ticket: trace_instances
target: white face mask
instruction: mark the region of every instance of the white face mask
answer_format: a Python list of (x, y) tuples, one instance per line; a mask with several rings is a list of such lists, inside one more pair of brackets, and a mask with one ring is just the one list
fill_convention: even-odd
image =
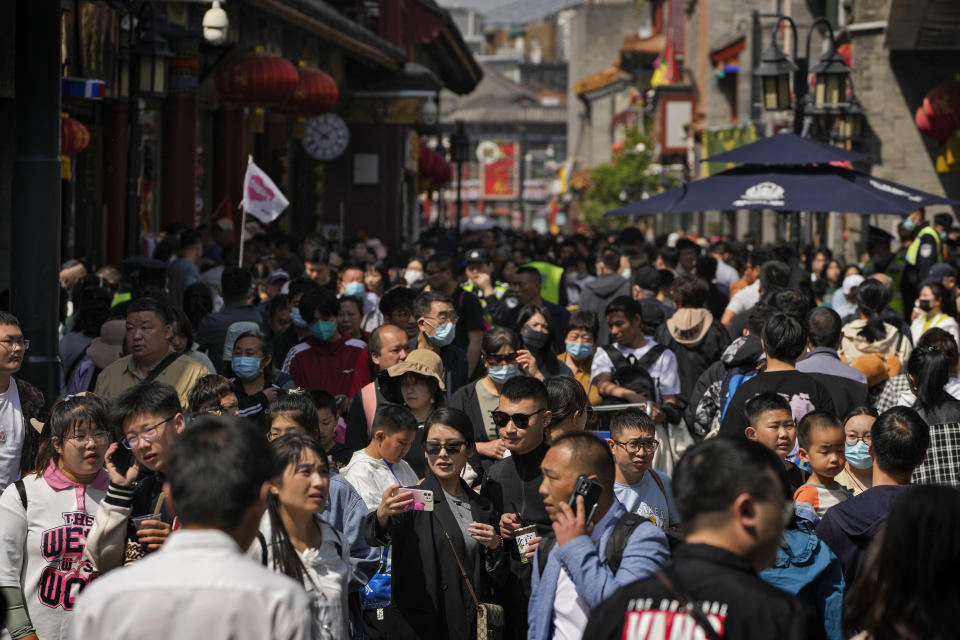
[(417, 282), (423, 279), (424, 275), (422, 271), (414, 270), (406, 270), (404, 273), (404, 279), (408, 285), (412, 285)]

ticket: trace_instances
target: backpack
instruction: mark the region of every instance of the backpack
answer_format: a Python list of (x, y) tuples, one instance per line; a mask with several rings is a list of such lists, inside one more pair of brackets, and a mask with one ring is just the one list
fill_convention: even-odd
[(646, 353), (638, 359), (632, 356), (628, 359), (613, 345), (602, 346), (614, 367), (612, 381), (619, 386), (623, 387), (640, 394), (652, 402), (659, 402), (659, 383), (649, 374), (649, 369), (667, 348), (665, 344), (657, 343)]
[[(645, 521), (653, 522), (649, 519), (634, 513), (624, 513), (617, 522), (607, 542), (605, 550), (605, 559), (614, 574), (618, 571), (626, 544), (636, 527)], [(544, 568), (548, 560), (549, 555), (556, 543), (555, 536), (552, 532), (544, 535), (537, 549), (537, 558), (539, 574), (542, 576)]]
[(720, 394), (722, 405), (720, 412), (720, 422), (725, 417), (728, 407), (738, 388), (746, 381), (756, 376), (759, 372), (758, 368), (749, 369), (743, 368), (734, 368), (726, 371), (722, 380)]

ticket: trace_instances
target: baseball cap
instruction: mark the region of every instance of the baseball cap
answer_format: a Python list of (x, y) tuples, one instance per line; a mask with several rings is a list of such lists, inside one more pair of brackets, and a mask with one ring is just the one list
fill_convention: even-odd
[(285, 270), (281, 269), (276, 269), (269, 274), (266, 280), (266, 284), (271, 284), (280, 281), (286, 281), (290, 279), (289, 273)]
[(492, 261), (489, 251), (485, 248), (475, 248), (470, 250), (466, 253), (465, 260), (466, 263), (476, 262), (487, 263)]
[(957, 276), (956, 275), (955, 271), (949, 264), (940, 263), (930, 266), (927, 277), (923, 280), (922, 285), (938, 283), (944, 278)]

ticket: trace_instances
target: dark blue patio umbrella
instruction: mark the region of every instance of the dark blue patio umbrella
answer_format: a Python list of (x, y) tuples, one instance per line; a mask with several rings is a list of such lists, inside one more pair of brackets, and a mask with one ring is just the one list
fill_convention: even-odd
[(686, 213), (713, 210), (753, 209), (783, 211), (833, 211), (850, 213), (907, 215), (919, 207), (935, 204), (960, 205), (958, 202), (854, 171), (829, 165), (807, 167), (767, 167), (749, 166), (736, 168), (678, 187), (644, 200), (640, 200), (607, 212), (611, 216), (636, 216), (666, 213)]
[(825, 164), (831, 162), (854, 162), (869, 159), (864, 154), (839, 148), (826, 143), (802, 137), (793, 133), (783, 133), (764, 138), (729, 151), (717, 154), (702, 160), (703, 162), (720, 163), (796, 165)]

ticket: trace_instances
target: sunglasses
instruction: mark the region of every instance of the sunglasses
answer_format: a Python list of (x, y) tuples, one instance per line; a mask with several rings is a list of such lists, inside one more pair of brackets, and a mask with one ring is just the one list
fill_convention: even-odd
[(516, 361), (517, 357), (517, 352), (501, 355), (496, 354), (484, 356), (487, 362), (492, 365), (510, 364)]
[(517, 413), (512, 415), (498, 410), (491, 411), (491, 416), (494, 423), (497, 428), (504, 428), (512, 421), (518, 429), (528, 429), (530, 418), (544, 411), (546, 409), (541, 409), (529, 414)]
[(435, 441), (427, 441), (424, 446), (426, 453), (430, 455), (439, 455), (442, 450), (446, 450), (451, 455), (455, 455), (461, 452), (467, 445), (467, 443), (463, 441), (451, 441), (446, 443)]

